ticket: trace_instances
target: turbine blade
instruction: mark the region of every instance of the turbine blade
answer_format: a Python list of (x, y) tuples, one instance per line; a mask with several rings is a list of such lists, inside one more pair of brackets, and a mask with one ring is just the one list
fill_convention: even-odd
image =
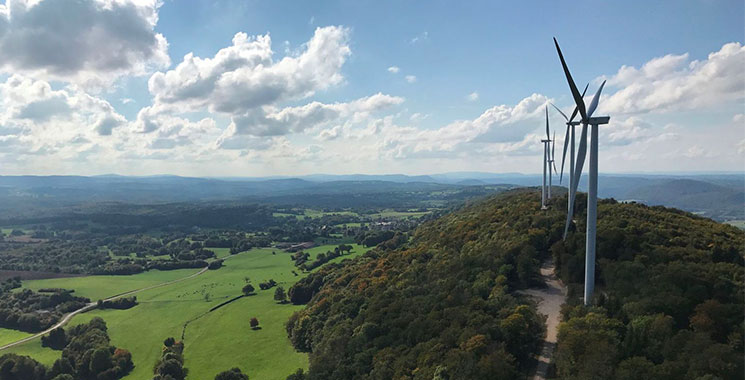
[(587, 116), (588, 118), (592, 116), (598, 105), (601, 92), (606, 82), (605, 80), (604, 80), (593, 98), (587, 112)]
[(564, 145), (563, 149), (561, 166), (560, 183), (561, 184), (563, 177), (563, 173), (566, 156), (568, 145), (570, 134), (569, 136), (570, 131), (570, 127), (571, 126), (567, 125), (565, 138), (564, 141)]
[(555, 157), (555, 141), (556, 131), (554, 131), (553, 135), (551, 155), (552, 164), (554, 169), (554, 173), (558, 175), (558, 171), (556, 170)]
[(556, 134), (555, 130), (553, 134), (552, 145), (552, 160), (556, 159), (555, 158), (555, 138)]
[[(573, 121), (576, 116), (578, 112), (578, 108), (575, 106), (570, 119), (569, 118), (569, 122)], [(586, 92), (589, 86), (589, 83), (587, 83), (581, 95), (582, 95), (582, 98), (584, 98)]]
[(565, 114), (556, 106), (552, 103), (550, 103), (565, 119), (565, 120), (569, 121), (569, 120)]
[(557, 41), (554, 36), (554, 42), (566, 77), (575, 102), (583, 121), (587, 119), (587, 115), (584, 102), (581, 95), (578, 90), (574, 81), (571, 75)]
[(585, 159), (587, 150), (587, 124), (583, 124), (581, 133), (579, 146), (576, 159), (577, 159), (573, 174), (573, 179), (569, 189), (569, 205), (563, 237), (563, 239), (566, 239), (569, 227), (572, 221), (577, 190)]
[(549, 140), (550, 140), (549, 129), (548, 109), (547, 105), (545, 109), (546, 117), (546, 139)]

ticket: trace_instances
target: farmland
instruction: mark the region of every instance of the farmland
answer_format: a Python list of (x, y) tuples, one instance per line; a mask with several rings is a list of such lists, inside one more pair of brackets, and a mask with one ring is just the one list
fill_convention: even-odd
[[(189, 379), (211, 378), (219, 372), (239, 364), (252, 378), (269, 379), (283, 379), (297, 368), (307, 368), (307, 355), (294, 350), (286, 336), (284, 325), (290, 315), (301, 307), (287, 303), (279, 304), (273, 298), (275, 289), (257, 290), (255, 295), (244, 297), (210, 313), (210, 308), (239, 295), (247, 277), (255, 285), (271, 278), (286, 289), (303, 276), (290, 259), (289, 254), (275, 249), (261, 248), (231, 256), (221, 269), (207, 272), (191, 279), (138, 293), (139, 306), (126, 310), (96, 310), (74, 317), (70, 325), (85, 323), (97, 315), (107, 322), (113, 345), (131, 350), (135, 368), (125, 379), (142, 379), (151, 376), (153, 365), (159, 356), (163, 340), (170, 335), (180, 340), (183, 332), (185, 347), (185, 366), (190, 369)], [(97, 299), (131, 290), (166, 282), (193, 274), (197, 270), (183, 269), (171, 271), (153, 271), (127, 276), (95, 276), (27, 281), (23, 286), (32, 289), (51, 287), (75, 289), (76, 295)], [(9, 351), (30, 356), (50, 366), (60, 353), (41, 347), (39, 340), (34, 340)], [(337, 261), (364, 253), (367, 249), (354, 244), (352, 253), (332, 260)], [(335, 247), (329, 245), (315, 247), (308, 250), (312, 257)], [(254, 316), (259, 320), (261, 329), (252, 331), (247, 321)]]

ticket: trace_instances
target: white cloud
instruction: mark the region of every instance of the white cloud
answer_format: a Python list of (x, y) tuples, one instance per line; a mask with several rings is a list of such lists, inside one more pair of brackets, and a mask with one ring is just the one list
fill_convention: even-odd
[(387, 68), (387, 71), (394, 74), (398, 73), (400, 70), (400, 68), (396, 66), (392, 66)]
[(412, 44), (416, 44), (416, 43), (424, 41), (428, 39), (428, 35), (429, 36), (427, 31), (424, 31), (411, 39), (410, 42)]
[(195, 107), (207, 107), (210, 111), (231, 114), (238, 114), (280, 101), (304, 98), (312, 95), (316, 92), (341, 83), (343, 79), (340, 69), (351, 52), (348, 46), (348, 28), (332, 27), (316, 28), (314, 36), (306, 45), (306, 50), (297, 57), (287, 57), (275, 62), (272, 58), (271, 39), (269, 35), (249, 37), (244, 33), (238, 33), (234, 36), (232, 46), (222, 49), (212, 58), (201, 58), (189, 53), (176, 68), (165, 73), (158, 72), (150, 78), (148, 85), (156, 103), (188, 109)]
[(100, 88), (125, 75), (145, 75), (154, 68), (167, 67), (170, 63), (167, 51), (168, 44), (164, 36), (153, 31), (158, 19), (159, 0), (86, 0), (78, 1), (56, 0), (19, 0), (8, 2), (0, 7), (0, 71), (11, 74), (24, 74), (40, 79), (65, 81), (92, 88)]
[(741, 113), (740, 113), (733, 115), (732, 121), (735, 123), (741, 123), (745, 122), (745, 114)]
[[(352, 124), (364, 121), (370, 114), (402, 103), (405, 99), (379, 93), (374, 95), (349, 102), (328, 104), (314, 102), (301, 106), (276, 109), (269, 107), (246, 116), (234, 117), (229, 127), (218, 145), (224, 147), (228, 147), (223, 142), (236, 140), (230, 138), (236, 135), (265, 136), (276, 136), (291, 133), (298, 133), (306, 130), (341, 122), (347, 124)], [(339, 130), (338, 131), (322, 133), (321, 138), (338, 137)], [(232, 142), (229, 146), (235, 146)]]
[(417, 77), (413, 75), (406, 75), (405, 78), (408, 83), (415, 83), (417, 81)]
[(478, 100), (479, 99), (479, 95), (478, 92), (471, 92), (473, 93), (469, 94), (467, 98), (468, 100), (473, 102)]
[(742, 75), (742, 70), (745, 65), (745, 47), (736, 42), (723, 45), (720, 50), (712, 53), (705, 60), (688, 62), (688, 54), (678, 55), (668, 55), (650, 60), (639, 69), (624, 65), (615, 75), (608, 78), (608, 85), (620, 88), (617, 92), (604, 98), (600, 103), (600, 112), (611, 113), (627, 113), (663, 112), (690, 109), (697, 109), (739, 100), (745, 99), (745, 82)]
[(131, 98), (121, 98), (120, 101), (123, 104), (127, 104), (135, 102), (135, 100)]
[(429, 117), (429, 115), (427, 114), (415, 113), (410, 116), (410, 121), (417, 123), (422, 121)]
[(534, 137), (528, 132), (538, 126), (543, 109), (548, 99), (540, 94), (533, 94), (514, 106), (500, 105), (488, 109), (475, 119), (456, 121), (437, 129), (420, 129), (408, 126), (400, 126), (387, 122), (378, 127), (383, 139), (379, 147), (381, 152), (385, 157), (398, 159), (467, 156), (477, 157), (482, 149), (488, 149), (501, 153), (512, 152), (519, 154), (540, 139), (536, 136), (534, 141), (528, 139)]
[(94, 131), (101, 135), (110, 135), (113, 129), (127, 122), (107, 101), (91, 96), (73, 85), (60, 90), (53, 90), (48, 82), (36, 80), (18, 75), (14, 75), (7, 79), (0, 87), (4, 111), (1, 121), (5, 125), (17, 125), (28, 129), (43, 130), (60, 130), (60, 133), (52, 133), (47, 136), (37, 136), (41, 138), (52, 138), (61, 137), (82, 131)]
[(693, 145), (688, 148), (683, 154), (685, 156), (689, 158), (697, 158), (702, 157), (708, 153), (700, 146), (698, 145)]

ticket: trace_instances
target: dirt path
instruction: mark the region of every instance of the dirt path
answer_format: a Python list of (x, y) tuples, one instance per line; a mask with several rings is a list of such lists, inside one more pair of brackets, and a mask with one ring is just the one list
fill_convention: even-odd
[[(92, 302), (83, 307), (67, 314), (56, 324), (48, 329), (41, 332), (14, 342), (1, 346), (0, 347), (0, 351), (22, 344), (40, 337), (59, 327), (66, 325), (75, 315), (86, 312), (97, 307), (97, 303)], [(105, 299), (103, 301), (109, 301), (113, 300), (145, 291), (173, 284), (199, 276), (208, 270), (208, 266), (201, 269), (201, 270), (186, 277), (150, 286), (121, 293)]]
[(547, 373), (556, 344), (557, 340), (558, 325), (560, 321), (560, 310), (561, 306), (565, 301), (567, 292), (566, 288), (556, 276), (552, 261), (545, 261), (540, 269), (543, 280), (546, 284), (546, 288), (538, 289), (531, 289), (520, 292), (538, 298), (538, 312), (543, 315), (547, 316), (546, 323), (547, 332), (538, 361), (535, 374), (533, 380), (542, 380), (547, 378)]

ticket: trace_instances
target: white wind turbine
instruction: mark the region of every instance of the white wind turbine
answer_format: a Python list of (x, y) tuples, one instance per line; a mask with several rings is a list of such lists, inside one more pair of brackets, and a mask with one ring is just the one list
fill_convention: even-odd
[(598, 105), (599, 100), (605, 81), (601, 85), (592, 100), (589, 106), (586, 110), (583, 98), (579, 92), (572, 78), (558, 43), (554, 37), (554, 42), (567, 80), (578, 110), (581, 116), (582, 131), (572, 187), (575, 192), (578, 185), (584, 163), (587, 146), (587, 126), (591, 125), (589, 176), (587, 214), (586, 249), (585, 277), (584, 300), (585, 306), (590, 304), (594, 290), (594, 285), (596, 246), (598, 163), (598, 126), (608, 124), (609, 116), (597, 117), (591, 117)]
[[(563, 239), (566, 239), (569, 226), (573, 217), (575, 194), (573, 186), (575, 158), (575, 126), (581, 123), (578, 121), (574, 121), (574, 119), (578, 113), (578, 108), (575, 106), (574, 110), (569, 118), (556, 106), (552, 103), (551, 105), (565, 118), (567, 127), (564, 142), (562, 157), (560, 179), (560, 183), (562, 182), (568, 144), (570, 148), (569, 179), (568, 192), (567, 200), (568, 199), (567, 217), (564, 230)], [(589, 83), (581, 94), (583, 98), (589, 86)]]
[[(543, 165), (542, 199), (541, 205), (543, 210), (547, 208), (547, 200), (551, 198), (551, 163), (554, 161), (551, 157), (551, 148), (550, 144), (552, 141), (550, 137), (548, 115), (548, 109), (546, 105), (546, 139), (541, 140), (544, 146)], [(547, 165), (548, 166), (549, 184), (547, 188), (546, 184), (546, 175)]]

